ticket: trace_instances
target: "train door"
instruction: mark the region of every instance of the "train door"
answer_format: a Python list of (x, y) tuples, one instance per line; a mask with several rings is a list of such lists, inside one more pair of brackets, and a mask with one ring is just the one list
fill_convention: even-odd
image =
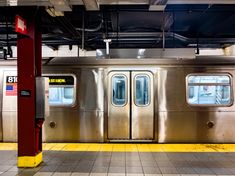
[(113, 72), (110, 72), (108, 76), (109, 83), (108, 84), (108, 139), (113, 140), (150, 140), (154, 138), (154, 105), (153, 82), (153, 76), (151, 72), (145, 71), (117, 71)]

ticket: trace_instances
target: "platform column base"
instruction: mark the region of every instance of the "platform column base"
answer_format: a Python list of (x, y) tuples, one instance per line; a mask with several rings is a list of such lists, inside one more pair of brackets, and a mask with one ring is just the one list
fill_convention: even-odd
[(41, 152), (35, 156), (22, 156), (18, 157), (18, 167), (28, 167), (30, 168), (37, 167), (43, 160), (42, 152)]

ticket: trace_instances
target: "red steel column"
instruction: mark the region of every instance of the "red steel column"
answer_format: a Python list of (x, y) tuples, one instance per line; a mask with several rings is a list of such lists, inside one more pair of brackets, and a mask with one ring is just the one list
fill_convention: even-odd
[[(36, 19), (37, 23), (36, 22), (35, 39), (35, 62), (36, 72), (36, 76), (42, 76), (42, 34), (40, 29), (41, 25), (41, 23), (40, 19)], [(36, 119), (36, 129), (39, 130), (37, 136), (38, 134), (38, 140), (36, 144), (36, 148), (39, 152), (42, 151), (42, 125), (44, 121), (44, 119)]]
[(36, 84), (35, 80), (36, 76), (41, 76), (41, 32), (37, 29), (39, 29), (35, 15), (29, 13), (33, 11), (27, 9), (28, 14), (23, 16), (24, 19), (26, 19), (27, 27), (27, 36), (22, 35), (18, 34), (17, 47), (17, 51), (18, 85), (18, 167), (35, 167), (42, 162), (42, 144), (41, 135), (38, 135), (41, 137), (37, 137), (36, 130), (39, 123), (41, 123), (39, 126), (40, 132), (42, 123), (35, 120), (36, 112)]

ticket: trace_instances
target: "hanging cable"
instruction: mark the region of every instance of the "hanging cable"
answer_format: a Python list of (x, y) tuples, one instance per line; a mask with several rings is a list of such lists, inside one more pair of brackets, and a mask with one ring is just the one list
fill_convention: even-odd
[[(6, 55), (10, 56), (11, 58), (12, 56), (12, 50), (9, 44), (9, 36), (8, 29), (9, 31), (8, 26), (9, 28), (8, 23), (8, 18), (6, 14), (5, 18), (6, 22), (6, 39), (7, 47), (7, 51)], [(7, 59), (7, 57), (4, 58)]]
[(165, 48), (165, 11), (163, 11), (163, 20), (162, 24), (163, 22), (162, 29), (162, 47), (164, 52)]
[(82, 30), (83, 28), (82, 33), (82, 50), (84, 50), (85, 40), (85, 13), (83, 9), (83, 13), (82, 24)]
[(119, 11), (118, 8), (116, 13), (117, 17), (117, 25), (116, 23), (117, 27), (116, 28), (117, 31), (116, 42), (117, 40), (116, 45), (118, 48), (119, 40)]

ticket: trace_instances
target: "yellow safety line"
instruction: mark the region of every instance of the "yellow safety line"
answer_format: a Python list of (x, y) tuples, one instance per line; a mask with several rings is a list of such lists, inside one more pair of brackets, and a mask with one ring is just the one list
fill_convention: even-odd
[[(43, 150), (46, 151), (85, 151), (90, 152), (88, 151), (111, 152), (235, 152), (235, 144), (152, 144), (154, 143), (148, 144), (139, 144), (111, 143), (78, 143), (43, 143)], [(0, 150), (17, 150), (17, 143), (0, 143)]]
[(17, 143), (0, 143), (0, 150), (17, 150)]

